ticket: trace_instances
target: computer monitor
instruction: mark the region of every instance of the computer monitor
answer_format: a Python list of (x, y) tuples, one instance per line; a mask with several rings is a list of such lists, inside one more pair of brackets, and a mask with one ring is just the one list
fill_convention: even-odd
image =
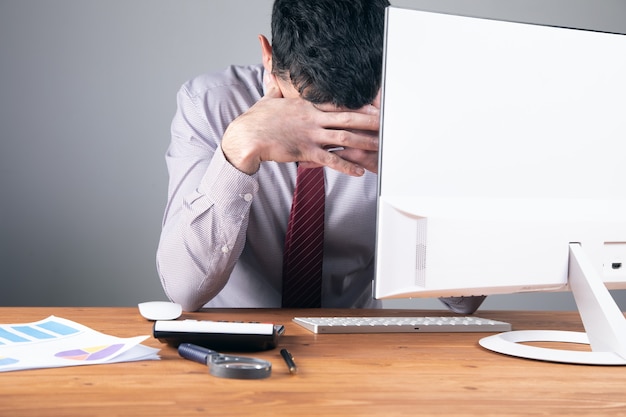
[[(378, 299), (482, 295), (535, 291), (572, 290), (587, 333), (514, 332), (480, 340), (482, 345), (499, 352), (540, 359), (579, 363), (626, 364), (626, 320), (606, 288), (626, 288), (626, 39), (624, 35), (476, 18), (390, 7), (387, 11), (385, 54), (381, 115), (375, 294)], [(523, 345), (518, 342), (546, 339), (590, 343), (592, 352), (564, 352)]]

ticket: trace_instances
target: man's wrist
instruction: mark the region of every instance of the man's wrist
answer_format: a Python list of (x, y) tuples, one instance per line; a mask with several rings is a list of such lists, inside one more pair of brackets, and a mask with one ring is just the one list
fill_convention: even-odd
[(224, 156), (228, 162), (240, 171), (251, 176), (258, 171), (260, 167), (260, 159), (255, 152), (252, 152), (248, 149), (243, 148), (230, 140), (225, 135), (221, 145)]

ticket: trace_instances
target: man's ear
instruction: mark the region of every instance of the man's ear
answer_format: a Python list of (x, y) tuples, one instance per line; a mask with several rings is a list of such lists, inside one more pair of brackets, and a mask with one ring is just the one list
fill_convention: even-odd
[(272, 47), (268, 39), (263, 35), (259, 35), (258, 38), (261, 46), (262, 58), (262, 62), (267, 73), (271, 75), (272, 69)]

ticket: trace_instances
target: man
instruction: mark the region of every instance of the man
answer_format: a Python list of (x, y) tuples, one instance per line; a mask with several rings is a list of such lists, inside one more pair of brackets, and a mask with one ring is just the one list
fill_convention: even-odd
[[(172, 140), (166, 156), (170, 177), (168, 199), (157, 257), (158, 269), (166, 295), (189, 311), (204, 307), (281, 307), (283, 286), (282, 273), (283, 249), (298, 167), (324, 167), (326, 194), (321, 307), (379, 307), (381, 302), (371, 299), (374, 259), (379, 113), (378, 95), (381, 82), (385, 0), (275, 0), (272, 16), (272, 43), (260, 35), (263, 65), (244, 67), (233, 66), (221, 73), (200, 76), (183, 85), (178, 95), (178, 108), (172, 124)], [(344, 148), (333, 153), (327, 149), (337, 146)]]

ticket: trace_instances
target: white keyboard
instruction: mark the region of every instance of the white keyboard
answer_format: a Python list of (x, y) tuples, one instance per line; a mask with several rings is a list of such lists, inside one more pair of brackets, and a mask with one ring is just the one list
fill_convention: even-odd
[(336, 333), (395, 333), (430, 332), (502, 332), (511, 330), (511, 324), (504, 322), (471, 316), (463, 317), (457, 316), (449, 317), (296, 317), (292, 320), (301, 326), (314, 333)]

